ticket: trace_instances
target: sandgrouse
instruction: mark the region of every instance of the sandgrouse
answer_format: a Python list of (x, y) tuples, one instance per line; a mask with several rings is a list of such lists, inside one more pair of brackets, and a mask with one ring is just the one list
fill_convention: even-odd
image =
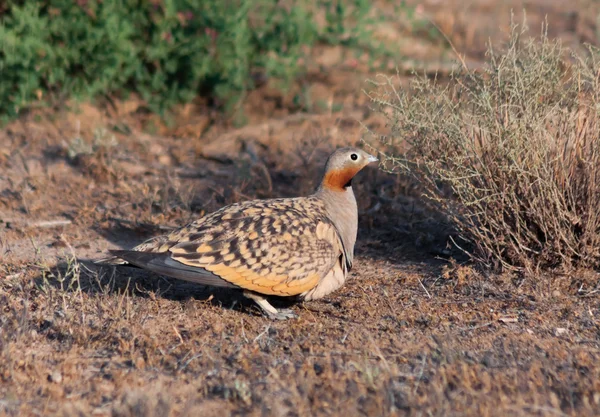
[(298, 297), (302, 300), (316, 300), (342, 287), (352, 266), (358, 220), (357, 205), (351, 185), (352, 178), (364, 167), (377, 159), (362, 150), (354, 148), (344, 148), (336, 151), (328, 158), (323, 178), (314, 195), (306, 197), (248, 201), (227, 206), (171, 233), (148, 240), (130, 250), (111, 250), (112, 257), (98, 262), (116, 265), (129, 264), (167, 276), (205, 285), (244, 289), (244, 295), (254, 300), (267, 316), (276, 319), (292, 318), (296, 315), (289, 309), (275, 309), (264, 296)]

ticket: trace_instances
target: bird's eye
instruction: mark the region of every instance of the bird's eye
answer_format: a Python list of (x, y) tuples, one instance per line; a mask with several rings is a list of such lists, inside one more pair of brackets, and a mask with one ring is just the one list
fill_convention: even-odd
[(351, 160), (356, 161), (358, 159), (358, 155), (354, 153), (350, 155)]

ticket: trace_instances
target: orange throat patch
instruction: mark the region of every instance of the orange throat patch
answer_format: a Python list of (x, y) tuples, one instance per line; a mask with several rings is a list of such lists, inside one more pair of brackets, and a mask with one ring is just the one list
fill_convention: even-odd
[(326, 173), (322, 183), (324, 187), (330, 190), (335, 191), (345, 191), (345, 187), (349, 185), (353, 177), (357, 174), (360, 169), (353, 167), (352, 168), (348, 168), (336, 170), (332, 170)]

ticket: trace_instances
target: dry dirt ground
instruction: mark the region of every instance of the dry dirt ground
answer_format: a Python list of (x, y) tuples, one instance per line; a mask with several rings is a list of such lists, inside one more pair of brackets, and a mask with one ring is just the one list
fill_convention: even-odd
[[(32, 112), (0, 130), (0, 415), (129, 416), (307, 416), (311, 415), (428, 416), (600, 416), (600, 306), (597, 273), (530, 277), (477, 273), (446, 245), (448, 228), (440, 216), (426, 206), (412, 182), (370, 168), (355, 181), (361, 219), (355, 268), (346, 287), (324, 300), (292, 306), (299, 320), (272, 323), (238, 294), (196, 286), (131, 269), (98, 268), (86, 260), (100, 258), (107, 248), (126, 247), (223, 205), (244, 199), (307, 194), (314, 188), (327, 150), (342, 144), (359, 142), (363, 131), (358, 120), (375, 130), (385, 130), (380, 117), (371, 113), (361, 89), (373, 72), (338, 48), (319, 48), (313, 51), (313, 71), (286, 96), (266, 86), (250, 94), (246, 110), (248, 125), (235, 129), (201, 101), (179, 109), (172, 124), (167, 127), (135, 101), (71, 106), (69, 110)], [(596, 11), (592, 2), (512, 1), (482, 1), (427, 1), (416, 5), (443, 29), (473, 66), (481, 62), (487, 38), (502, 39), (509, 24), (509, 10), (527, 6), (530, 26), (536, 29), (547, 14), (552, 34), (572, 46), (596, 41)], [(404, 58), (399, 67), (444, 72), (452, 52), (439, 37), (430, 36), (427, 24), (410, 32), (402, 21), (380, 26), (377, 34), (396, 43)]]

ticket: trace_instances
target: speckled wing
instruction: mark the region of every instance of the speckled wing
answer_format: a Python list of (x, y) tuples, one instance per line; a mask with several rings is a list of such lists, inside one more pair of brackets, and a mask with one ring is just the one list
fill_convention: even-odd
[(188, 275), (193, 271), (201, 272), (195, 279), (181, 278), (215, 286), (202, 277), (216, 276), (231, 285), (263, 294), (285, 296), (297, 295), (314, 288), (344, 254), (341, 240), (332, 222), (328, 219), (323, 203), (316, 198), (304, 198), (255, 201), (231, 205), (222, 209), (170, 234), (146, 242), (136, 247), (134, 251), (169, 254), (168, 258), (161, 261), (162, 273), (166, 275), (164, 265), (168, 262), (186, 266)]

